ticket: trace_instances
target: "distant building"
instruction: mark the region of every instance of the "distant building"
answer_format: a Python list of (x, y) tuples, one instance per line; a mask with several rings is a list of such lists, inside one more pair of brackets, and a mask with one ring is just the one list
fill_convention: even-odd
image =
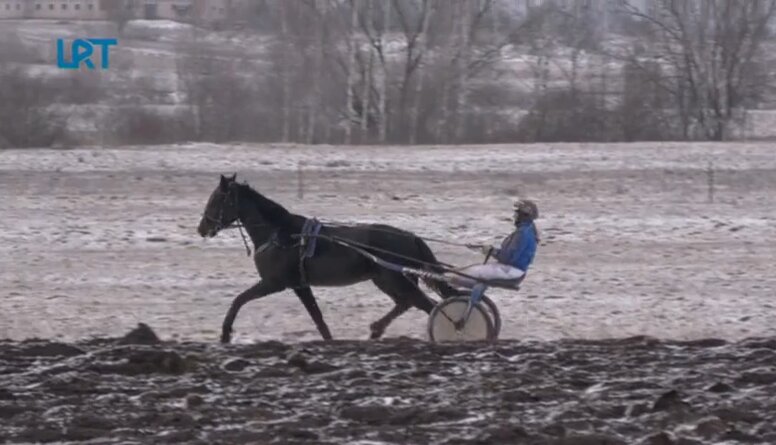
[(230, 16), (233, 0), (0, 0), (0, 19), (38, 19), (61, 20), (109, 20), (120, 15), (127, 19), (165, 19), (183, 22), (208, 24), (226, 20)]
[(227, 0), (123, 0), (126, 8), (130, 11), (133, 18), (150, 20), (161, 19), (195, 23), (211, 23), (226, 20), (229, 16), (231, 1)]

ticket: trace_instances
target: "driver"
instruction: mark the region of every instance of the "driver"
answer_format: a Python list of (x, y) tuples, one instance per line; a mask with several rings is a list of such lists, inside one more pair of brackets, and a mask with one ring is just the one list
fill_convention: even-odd
[(472, 246), (481, 249), (482, 253), (488, 256), (493, 256), (498, 262), (474, 265), (457, 271), (474, 279), (451, 273), (447, 275), (453, 284), (473, 289), (472, 297), (477, 301), (486, 287), (483, 283), (479, 283), (475, 280), (491, 281), (495, 280), (513, 282), (516, 286), (524, 277), (535, 256), (539, 239), (534, 220), (538, 218), (538, 207), (532, 200), (522, 199), (514, 203), (514, 219), (515, 229), (509, 236), (504, 239), (499, 248), (490, 245)]

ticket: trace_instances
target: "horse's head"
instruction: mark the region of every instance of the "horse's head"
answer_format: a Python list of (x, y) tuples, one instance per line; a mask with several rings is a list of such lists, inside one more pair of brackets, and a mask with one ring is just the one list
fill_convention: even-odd
[(211, 194), (206, 206), (197, 230), (202, 237), (212, 237), (216, 236), (218, 232), (234, 223), (238, 218), (238, 199), (237, 197), (239, 184), (236, 181), (236, 174), (231, 177), (220, 176), (220, 181), (218, 185)]

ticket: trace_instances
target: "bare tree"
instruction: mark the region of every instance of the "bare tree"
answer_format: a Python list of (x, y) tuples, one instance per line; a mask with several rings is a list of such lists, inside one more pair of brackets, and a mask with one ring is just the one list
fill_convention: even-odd
[(663, 76), (661, 66), (654, 61), (651, 65), (636, 66), (628, 62), (623, 68), (623, 83), (621, 100), (616, 109), (615, 115), (622, 139), (629, 141), (670, 139), (674, 134), (669, 123), (672, 118), (671, 113), (667, 112), (666, 93), (659, 88), (651, 79)]
[(195, 140), (202, 140), (205, 133), (203, 128), (204, 124), (203, 112), (205, 108), (206, 99), (201, 80), (204, 76), (210, 75), (213, 69), (212, 59), (205, 54), (202, 45), (200, 45), (196, 29), (191, 28), (188, 41), (178, 46), (179, 53), (176, 59), (176, 72), (179, 91), (184, 93), (193, 134), (190, 136)]
[[(257, 82), (248, 75), (256, 69), (250, 58), (222, 58), (216, 49), (210, 47), (197, 38), (195, 33), (186, 44), (179, 45), (176, 65), (180, 89), (184, 92), (189, 112), (187, 128), (191, 128), (190, 139), (222, 142), (232, 140), (276, 140), (280, 136), (276, 131), (277, 126), (273, 124), (278, 120), (268, 119), (268, 115), (275, 115), (272, 105), (267, 112), (260, 107), (266, 102), (277, 103), (279, 98), (268, 96), (274, 89)], [(138, 113), (135, 120), (142, 123), (146, 120), (145, 115)]]
[(466, 126), (466, 117), (468, 110), (468, 101), (469, 86), (468, 79), (469, 75), (468, 70), (470, 47), (470, 36), (472, 25), (472, 18), (470, 17), (469, 4), (466, 0), (463, 0), (460, 4), (458, 32), (460, 33), (457, 60), (457, 90), (456, 105), (457, 117), (455, 137), (458, 142), (462, 141)]
[[(445, 142), (449, 140), (446, 135), (449, 122), (449, 116), (451, 115), (450, 104), (451, 89), (453, 88), (452, 81), (452, 77), (449, 70), (445, 70), (440, 81), (442, 90), (439, 104), (440, 108), (437, 121), (435, 128), (435, 139), (440, 142)], [(447, 34), (446, 43), (439, 50), (441, 53), (440, 62), (445, 63), (452, 64), (457, 57), (455, 39), (451, 36), (459, 36), (458, 28), (460, 21), (456, 19), (456, 10), (459, 4), (455, 2), (448, 4), (448, 8), (446, 8), (445, 20), (441, 26), (449, 26), (449, 32), (445, 33), (446, 29), (442, 28), (441, 33)]]
[(305, 143), (312, 144), (316, 139), (316, 129), (320, 112), (320, 102), (322, 94), (321, 87), (321, 73), (323, 68), (327, 13), (327, 5), (325, 1), (317, 0), (311, 0), (312, 11), (315, 18), (316, 31), (316, 38), (314, 43), (310, 47), (313, 61), (312, 92), (308, 95), (307, 108), (307, 121)]
[(57, 91), (43, 79), (28, 76), (21, 68), (7, 68), (0, 65), (0, 146), (21, 147), (41, 147), (50, 146), (61, 139), (64, 134), (65, 126), (65, 121), (63, 117), (53, 112), (50, 108), (51, 97), (55, 97)]
[[(435, 8), (436, 7), (427, 0), (423, 0), (423, 14), (420, 32), (415, 38), (417, 39), (418, 54), (415, 59), (417, 66), (417, 78), (413, 98), (413, 103), (410, 115), (409, 142), (414, 145), (418, 139), (418, 130), (420, 113), (421, 99), (423, 92), (423, 86), (426, 63), (422, 60), (424, 56), (427, 57), (426, 52), (428, 38), (429, 26)], [(408, 36), (407, 40), (408, 56), (407, 64), (413, 62), (409, 55), (410, 42), (411, 40)]]
[(356, 53), (358, 49), (357, 27), (358, 23), (358, 10), (356, 2), (358, 0), (353, 0), (350, 7), (350, 24), (348, 31), (347, 81), (346, 88), (346, 107), (347, 113), (345, 129), (345, 144), (351, 144), (352, 138), (352, 129), (353, 123), (357, 121), (357, 114), (354, 105), (354, 92), (356, 76)]
[[(361, 104), (361, 131), (362, 139), (366, 137), (368, 133), (369, 117), (373, 84), (374, 51), (373, 44), (368, 45), (368, 61), (363, 64), (362, 73), (363, 85), (360, 104)], [(365, 0), (366, 6), (364, 25), (363, 29), (365, 34), (371, 41), (374, 29), (372, 20), (373, 6), (372, 0)]]
[[(186, 137), (201, 140), (239, 139), (315, 143), (390, 143), (503, 142), (515, 140), (634, 140), (676, 138), (724, 139), (731, 137), (747, 110), (764, 103), (774, 84), (768, 77), (768, 35), (776, 0), (650, 0), (650, 7), (638, 9), (626, 5), (619, 15), (604, 19), (618, 37), (602, 36), (600, 1), (464, 0), (254, 0), (242, 3), (241, 29), (232, 32), (263, 42), (249, 48), (239, 42), (225, 54), (223, 40), (204, 38), (206, 31), (194, 28), (190, 39), (180, 43), (177, 64), (180, 91), (188, 102), (187, 124), (159, 118), (146, 105), (156, 100), (148, 95), (136, 95), (140, 108), (127, 113), (120, 138), (142, 132), (155, 141)], [(29, 110), (46, 110), (58, 102), (87, 104), (104, 100), (95, 88), (69, 97), (52, 92)], [(0, 116), (18, 123), (19, 117), (9, 113), (15, 101), (37, 103), (32, 94), (21, 98), (4, 85)], [(125, 0), (103, 0), (111, 18), (121, 26), (132, 14)], [(91, 84), (84, 74), (59, 89), (82, 90)], [(20, 140), (15, 127), (0, 121), (5, 140)], [(515, 110), (521, 112), (520, 124), (514, 125)], [(0, 48), (1, 56), (17, 50)]]
[[(722, 140), (727, 137), (731, 123), (741, 116), (745, 106), (756, 96), (763, 86), (759, 77), (757, 60), (762, 57), (763, 44), (768, 34), (768, 26), (776, 9), (776, 0), (752, 0), (744, 2), (732, 0), (677, 1), (673, 0), (655, 0), (653, 11), (641, 11), (633, 7), (628, 8), (629, 14), (644, 21), (649, 25), (650, 41), (654, 43), (653, 56), (667, 66), (670, 74), (654, 80), (673, 95), (675, 106), (688, 126), (697, 126), (701, 137), (713, 140)], [(633, 64), (643, 63), (644, 58), (631, 57)]]
[(378, 53), (381, 66), (379, 85), (379, 108), (378, 139), (381, 144), (386, 142), (388, 122), (387, 103), (389, 75), (388, 68), (388, 57), (387, 50), (391, 20), (391, 3), (383, 2), (383, 17), (381, 31), (379, 35), (378, 45), (379, 49)]
[(288, 2), (282, 0), (280, 4), (281, 40), (281, 69), (283, 73), (282, 80), (282, 136), (281, 138), (282, 142), (289, 142), (290, 138), (291, 114), (291, 107), (290, 90), (291, 78), (289, 66), (290, 64), (289, 57), (290, 51), (288, 27), (288, 15), (287, 6)]

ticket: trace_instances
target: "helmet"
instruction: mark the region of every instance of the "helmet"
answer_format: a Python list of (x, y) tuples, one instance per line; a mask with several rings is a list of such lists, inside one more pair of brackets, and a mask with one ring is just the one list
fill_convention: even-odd
[(516, 213), (524, 216), (531, 220), (537, 219), (539, 218), (539, 214), (537, 205), (533, 201), (526, 199), (520, 199), (514, 203), (514, 209)]

